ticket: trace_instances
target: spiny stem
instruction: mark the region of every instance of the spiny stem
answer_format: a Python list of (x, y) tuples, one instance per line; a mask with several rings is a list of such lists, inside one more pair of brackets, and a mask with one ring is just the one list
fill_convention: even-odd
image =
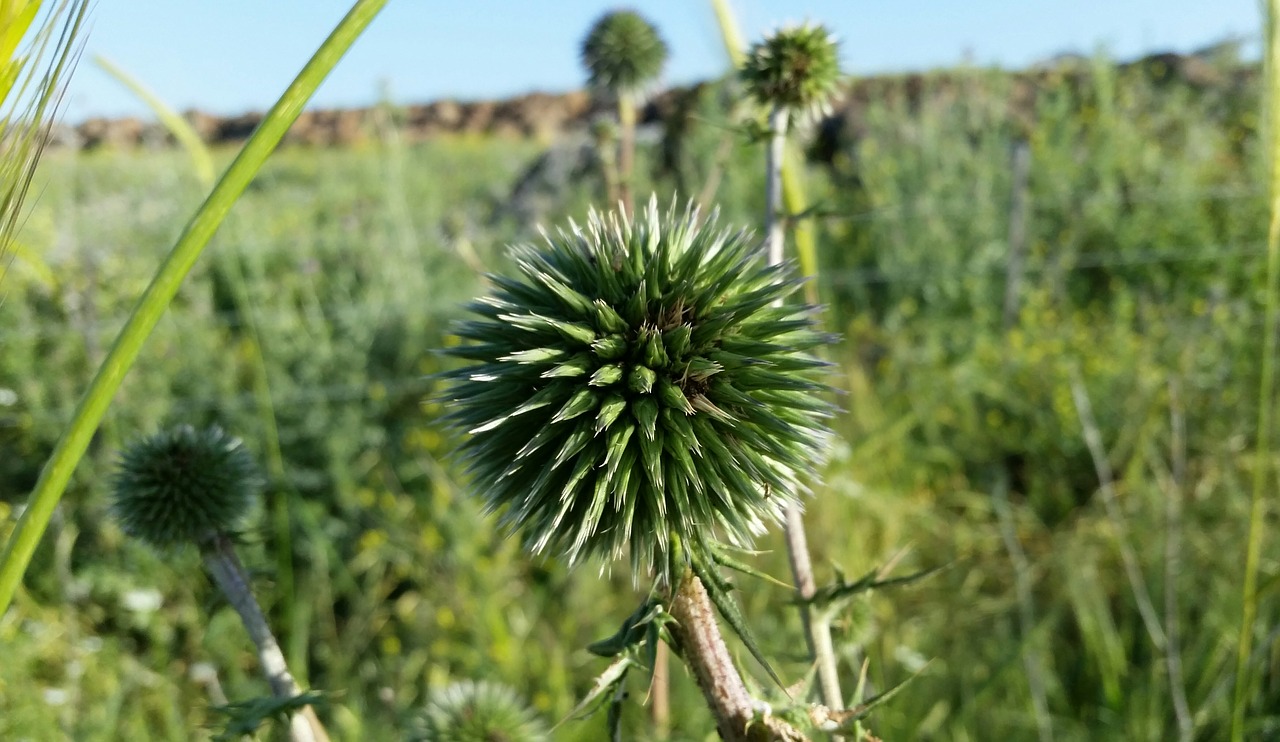
[[(236, 553), (229, 537), (224, 534), (216, 534), (203, 544), (201, 550), (207, 570), (238, 614), (257, 649), (260, 663), (273, 695), (279, 698), (294, 698), (302, 691), (289, 671), (285, 658), (260, 606), (252, 593), (247, 575)], [(290, 734), (294, 742), (327, 742), (328, 737), (311, 707), (306, 708), (290, 717)]]
[(670, 630), (676, 641), (679, 654), (692, 671), (708, 705), (716, 719), (718, 732), (725, 742), (762, 742), (778, 740), (806, 740), (804, 734), (782, 719), (767, 715), (757, 716), (757, 708), (732, 661), (717, 624), (714, 609), (704, 586), (691, 571), (686, 571), (671, 599), (670, 612), (675, 621)]

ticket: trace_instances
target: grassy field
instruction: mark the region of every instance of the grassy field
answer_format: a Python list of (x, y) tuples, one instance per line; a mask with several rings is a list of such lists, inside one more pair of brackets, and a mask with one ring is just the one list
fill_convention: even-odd
[[(858, 597), (836, 621), (845, 689), (854, 687), (864, 660), (871, 693), (917, 675), (869, 724), (884, 739), (1168, 740), (1222, 738), (1229, 719), (1259, 367), (1265, 199), (1255, 72), (1227, 58), (1212, 61), (1216, 82), (1193, 85), (1146, 66), (1120, 70), (1104, 60), (1045, 76), (1033, 106), (1011, 113), (1017, 80), (1005, 73), (967, 68), (886, 84), (834, 146), (832, 162), (809, 167), (827, 328), (838, 333), (836, 384), (846, 391), (830, 464), (807, 510), (820, 580), (890, 566), (893, 574), (942, 567), (923, 581)], [(458, 475), (431, 391), (459, 304), (484, 289), (480, 271), (502, 267), (504, 244), (537, 239), (535, 225), (506, 209), (516, 177), (544, 151), (534, 142), (453, 139), (406, 147), (386, 130), (364, 149), (283, 151), (239, 204), (128, 377), (33, 564), (14, 610), (0, 620), (0, 739), (184, 739), (217, 733), (224, 721), (210, 706), (264, 695), (250, 643), (191, 555), (159, 555), (124, 538), (105, 510), (109, 471), (121, 444), (165, 424), (216, 422), (246, 439), (272, 481), (242, 548), (296, 674), (329, 697), (320, 714), (340, 739), (392, 739), (424, 701), (454, 680), (487, 678), (510, 685), (550, 724), (567, 715), (605, 664), (583, 648), (614, 631), (638, 600), (623, 564), (604, 574), (527, 558), (493, 529)], [(80, 393), (159, 259), (203, 194), (181, 152), (56, 154), (46, 158), (18, 256), (0, 286), (0, 537), (5, 536)], [(724, 222), (759, 227), (762, 148), (742, 141), (720, 156), (728, 115), (711, 87), (675, 142), (641, 152), (644, 187), (665, 200), (718, 176)], [(803, 638), (786, 590), (744, 580), (739, 599), (786, 680), (806, 673)], [(1265, 551), (1250, 736), (1280, 735), (1280, 684), (1275, 669), (1276, 549)], [(706, 740), (714, 727), (690, 678), (677, 670), (672, 688), (676, 739)], [(590, 177), (552, 195), (544, 222), (580, 218), (603, 186)], [(559, 728), (556, 739), (600, 739), (604, 714)], [(756, 565), (784, 577), (787, 556), (776, 533)], [(627, 739), (646, 739), (647, 715), (637, 702), (626, 711)], [(1011, 254), (1023, 270), (1007, 315)], [(1025, 218), (1025, 240), (1010, 240), (1010, 219)], [(1022, 145), (1030, 155), (1024, 179), (1013, 162)]]

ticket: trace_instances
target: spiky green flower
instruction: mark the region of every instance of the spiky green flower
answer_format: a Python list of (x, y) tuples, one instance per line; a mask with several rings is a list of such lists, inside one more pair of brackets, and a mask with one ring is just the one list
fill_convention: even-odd
[(840, 79), (837, 43), (824, 26), (804, 24), (779, 30), (752, 46), (743, 63), (740, 74), (750, 95), (766, 106), (783, 108), (797, 115), (816, 116), (826, 112)]
[(430, 700), (415, 721), (415, 728), (408, 739), (423, 742), (542, 742), (549, 737), (544, 725), (513, 691), (504, 686), (488, 682), (463, 681), (449, 686)]
[(199, 544), (216, 534), (233, 532), (245, 517), (262, 485), (262, 480), (254, 461), (239, 439), (214, 426), (198, 431), (187, 424), (132, 442), (122, 454), (112, 481), (111, 509), (126, 533), (162, 549), (188, 543)]
[(667, 47), (654, 26), (637, 13), (629, 10), (612, 11), (600, 18), (589, 32), (583, 44), (581, 56), (589, 75), (589, 86), (618, 94), (629, 95), (639, 93), (660, 74), (668, 54)]
[(493, 294), (468, 305), (476, 317), (457, 327), (464, 343), (449, 352), (472, 363), (447, 375), (451, 422), (471, 434), (461, 446), (477, 490), (531, 551), (563, 553), (572, 562), (589, 555), (614, 558), (629, 551), (635, 571), (667, 574), (670, 537), (695, 546), (720, 537), (744, 544), (798, 496), (799, 476), (811, 468), (828, 433), (825, 421), (831, 410), (816, 372), (824, 364), (809, 352), (828, 338), (814, 329), (811, 306), (775, 305), (801, 285), (786, 266), (766, 266), (757, 241), (747, 233), (722, 230), (690, 208), (660, 214), (653, 199), (634, 222), (621, 215), (591, 213), (585, 229), (573, 224), (538, 245), (514, 246), (515, 277), (492, 276)]

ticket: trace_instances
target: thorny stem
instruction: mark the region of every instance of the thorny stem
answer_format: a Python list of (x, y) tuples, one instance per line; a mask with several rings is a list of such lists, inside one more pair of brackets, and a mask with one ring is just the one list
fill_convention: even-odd
[[(247, 575), (236, 554), (230, 538), (224, 534), (215, 534), (202, 545), (201, 550), (207, 570), (238, 614), (257, 649), (260, 663), (273, 694), (278, 698), (293, 698), (302, 691), (289, 671), (283, 654), (261, 608), (252, 593)], [(292, 715), (290, 721), (290, 737), (295, 742), (328, 742), (328, 736), (311, 707), (307, 707)]]
[[(833, 709), (843, 708), (844, 704), (839, 684), (838, 671), (829, 623), (811, 604), (816, 588), (801, 509), (793, 504), (786, 511), (785, 535), (794, 584), (801, 601), (800, 606), (801, 620), (811, 658), (816, 662), (822, 702)], [(782, 169), (789, 119), (788, 110), (782, 107), (774, 107), (769, 118), (771, 133), (766, 162), (766, 248), (769, 265), (783, 263), (784, 235), (782, 213)]]
[(686, 571), (671, 599), (670, 614), (676, 621), (670, 628), (678, 652), (693, 673), (708, 705), (716, 719), (719, 735), (726, 742), (747, 742), (798, 741), (807, 739), (804, 734), (783, 719), (765, 714), (757, 717), (757, 708), (732, 661), (717, 624), (713, 607), (702, 583), (691, 571)]

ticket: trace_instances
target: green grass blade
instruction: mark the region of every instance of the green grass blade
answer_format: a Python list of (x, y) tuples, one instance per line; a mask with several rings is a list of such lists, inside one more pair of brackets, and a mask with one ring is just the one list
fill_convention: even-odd
[(1261, 557), (1266, 502), (1264, 495), (1270, 477), (1272, 412), (1275, 370), (1277, 318), (1280, 313), (1280, 0), (1270, 0), (1267, 4), (1264, 59), (1265, 77), (1263, 111), (1267, 127), (1263, 146), (1270, 158), (1268, 166), (1270, 214), (1267, 242), (1267, 262), (1265, 308), (1257, 430), (1242, 598), (1243, 606), (1237, 649), (1236, 677), (1233, 697), (1230, 735), (1233, 742), (1241, 742), (1245, 737), (1245, 714), (1252, 687), (1250, 661), (1252, 638), (1258, 611), (1258, 574)]
[(188, 225), (146, 289), (90, 385), (45, 467), (0, 560), (0, 615), (6, 612), (33, 554), (72, 475), (124, 377), (137, 358), (140, 349), (221, 222), (291, 126), (312, 94), (384, 5), (387, 0), (358, 0), (274, 105)]
[(101, 55), (96, 55), (93, 62), (127, 88), (146, 104), (157, 118), (188, 153), (200, 183), (206, 188), (212, 187), (215, 178), (214, 163), (209, 149), (189, 122), (176, 112), (134, 76)]
[(30, 34), (25, 47), (19, 50), (19, 44), (31, 29), (30, 25), (41, 4), (37, 2), (24, 3), (12, 1), (0, 3), (0, 93), (0, 140), (5, 143), (4, 157), (0, 159), (0, 279), (4, 278), (26, 195), (49, 134), (49, 126), (61, 99), (62, 83), (76, 62), (79, 47), (77, 43), (88, 12), (89, 0), (63, 0), (51, 6), (38, 27)]

